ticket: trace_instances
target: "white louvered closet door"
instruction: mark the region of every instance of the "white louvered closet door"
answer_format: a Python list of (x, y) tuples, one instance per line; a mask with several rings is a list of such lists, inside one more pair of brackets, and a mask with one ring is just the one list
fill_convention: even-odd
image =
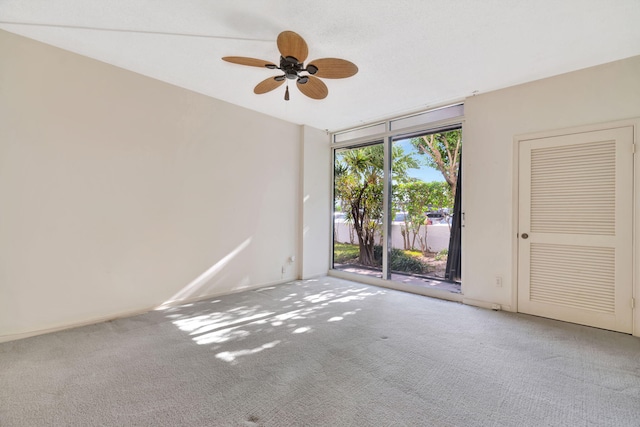
[(631, 126), (582, 133), (520, 141), (519, 160), (518, 311), (525, 313), (627, 333), (632, 333), (632, 285), (633, 131)]

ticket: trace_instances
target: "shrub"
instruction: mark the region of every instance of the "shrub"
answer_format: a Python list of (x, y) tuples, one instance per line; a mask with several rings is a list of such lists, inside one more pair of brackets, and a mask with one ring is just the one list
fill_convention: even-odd
[(434, 258), (437, 262), (438, 261), (445, 259), (448, 255), (448, 249), (444, 249), (439, 252), (438, 252)]
[[(390, 267), (392, 271), (415, 273), (420, 274), (430, 272), (430, 267), (418, 258), (406, 252), (410, 252), (395, 248), (392, 248), (390, 255)], [(374, 256), (376, 260), (382, 260), (382, 246), (378, 246), (374, 246)]]

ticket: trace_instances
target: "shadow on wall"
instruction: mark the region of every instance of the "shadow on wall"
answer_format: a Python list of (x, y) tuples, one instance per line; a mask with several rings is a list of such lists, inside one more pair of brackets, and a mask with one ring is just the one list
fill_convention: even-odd
[(296, 335), (314, 333), (316, 329), (325, 325), (345, 320), (347, 317), (356, 315), (361, 309), (350, 303), (360, 301), (368, 297), (387, 293), (383, 290), (373, 291), (370, 287), (349, 286), (339, 289), (321, 290), (323, 285), (330, 285), (316, 280), (294, 282), (296, 292), (291, 292), (292, 288), (267, 287), (246, 293), (229, 295), (222, 298), (169, 308), (160, 308), (176, 327), (191, 337), (194, 342), (200, 345), (211, 345), (216, 352), (217, 359), (234, 364), (238, 363), (239, 358), (272, 349), (280, 344), (293, 340)]

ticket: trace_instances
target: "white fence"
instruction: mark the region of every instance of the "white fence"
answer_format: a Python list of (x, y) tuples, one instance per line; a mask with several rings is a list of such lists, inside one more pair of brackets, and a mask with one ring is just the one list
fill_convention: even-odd
[[(439, 252), (444, 249), (448, 249), (450, 234), (450, 226), (445, 223), (441, 224), (427, 225), (427, 247), (432, 252)], [(337, 242), (342, 243), (358, 243), (357, 236), (351, 225), (338, 218), (335, 222), (335, 237)], [(401, 223), (392, 222), (392, 248), (404, 249), (403, 238), (400, 231)], [(416, 237), (415, 247), (418, 251), (421, 248)], [(380, 236), (377, 232), (375, 239), (376, 243), (380, 243)], [(420, 234), (424, 236), (424, 224), (420, 229)]]

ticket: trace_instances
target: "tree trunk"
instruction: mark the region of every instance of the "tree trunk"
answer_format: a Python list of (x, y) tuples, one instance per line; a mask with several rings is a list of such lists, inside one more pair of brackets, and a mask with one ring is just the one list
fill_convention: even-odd
[(419, 233), (420, 229), (419, 227), (417, 233), (414, 232), (413, 235), (413, 239), (411, 245), (411, 250), (414, 250), (415, 246), (416, 237)]
[(354, 213), (359, 213), (357, 209), (351, 209), (354, 214), (354, 226), (358, 240), (359, 250), (359, 262), (363, 265), (372, 266), (376, 266), (374, 255), (374, 232), (366, 227), (363, 220), (365, 219)]
[(425, 145), (419, 145), (420, 152), (429, 154), (433, 160), (437, 168), (441, 173), (450, 187), (452, 198), (455, 199), (459, 156), (461, 145), (461, 138), (457, 139), (453, 152), (450, 147), (446, 147), (447, 161), (446, 163), (436, 145), (435, 134), (430, 135), (421, 137), (422, 141), (424, 141)]
[(425, 224), (424, 230), (424, 237), (420, 239), (421, 243), (422, 251), (425, 256), (428, 254), (429, 250), (427, 243), (428, 231), (428, 224)]
[(373, 250), (373, 245), (368, 245), (364, 243), (359, 243), (359, 261), (362, 265), (373, 266), (376, 264), (375, 262)]
[(408, 249), (409, 241), (408, 231), (408, 227), (404, 226), (401, 223), (400, 228), (401, 234), (403, 238), (403, 246), (406, 251)]
[(374, 233), (370, 232), (371, 231), (365, 228), (357, 233), (359, 245), (359, 262), (364, 265), (370, 266), (374, 266), (376, 265), (374, 253)]

